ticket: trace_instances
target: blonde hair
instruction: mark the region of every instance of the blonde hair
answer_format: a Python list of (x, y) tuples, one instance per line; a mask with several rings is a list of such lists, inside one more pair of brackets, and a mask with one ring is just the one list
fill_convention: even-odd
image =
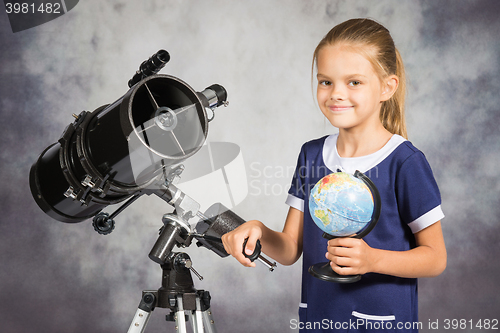
[(389, 132), (400, 135), (407, 139), (407, 134), (404, 108), (406, 91), (405, 72), (403, 63), (399, 52), (396, 48), (390, 33), (384, 26), (370, 19), (351, 19), (340, 24), (331, 29), (327, 34), (320, 42), (314, 51), (313, 64), (313, 68), (317, 61), (319, 52), (324, 46), (340, 43), (346, 44), (352, 47), (368, 59), (381, 80), (390, 75), (396, 75), (399, 79), (399, 83), (396, 91), (390, 99), (382, 103), (380, 114), (380, 119), (383, 125)]

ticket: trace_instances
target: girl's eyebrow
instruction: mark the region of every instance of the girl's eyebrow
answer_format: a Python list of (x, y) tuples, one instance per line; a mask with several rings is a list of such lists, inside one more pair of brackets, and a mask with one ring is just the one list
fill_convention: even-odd
[[(368, 77), (362, 74), (349, 74), (345, 76), (344, 79), (357, 78), (366, 78)], [(329, 76), (324, 74), (318, 73), (317, 76), (317, 78), (329, 78)]]
[(349, 75), (345, 78), (348, 79), (361, 79), (366, 80), (367, 78), (367, 76), (360, 74), (351, 74), (353, 75)]

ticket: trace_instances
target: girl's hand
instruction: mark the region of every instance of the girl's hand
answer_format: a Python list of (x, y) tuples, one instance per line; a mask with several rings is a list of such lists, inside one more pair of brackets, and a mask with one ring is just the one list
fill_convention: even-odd
[(248, 221), (232, 231), (225, 234), (221, 237), (226, 252), (231, 255), (243, 265), (247, 267), (254, 267), (257, 265), (243, 255), (243, 244), (246, 238), (248, 238), (245, 250), (246, 255), (251, 255), (254, 251), (256, 242), (262, 237), (262, 222), (254, 220), (252, 221)]
[(364, 274), (372, 271), (373, 255), (374, 250), (361, 239), (349, 238), (336, 238), (329, 241), (328, 242), (326, 257), (331, 262), (330, 265), (335, 272), (341, 275), (347, 275)]

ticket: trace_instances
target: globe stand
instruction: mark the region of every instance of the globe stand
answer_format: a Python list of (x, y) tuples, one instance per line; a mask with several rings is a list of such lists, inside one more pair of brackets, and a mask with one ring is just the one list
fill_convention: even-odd
[(310, 274), (319, 279), (325, 281), (329, 282), (344, 283), (353, 283), (358, 281), (361, 279), (361, 275), (339, 275), (338, 273), (334, 272), (330, 265), (330, 262), (323, 262), (325, 263), (320, 263), (310, 266), (308, 270)]
[[(341, 275), (335, 272), (332, 268), (329, 262), (322, 262), (309, 267), (308, 272), (313, 276), (321, 280), (329, 282), (344, 283), (351, 283), (359, 281), (361, 279), (361, 275)], [(338, 238), (330, 235), (324, 232), (323, 237), (329, 240), (331, 239)], [(359, 237), (354, 236), (355, 239)]]
[[(341, 283), (353, 283), (358, 281), (361, 279), (361, 275), (341, 275), (333, 271), (329, 262), (324, 262), (316, 264), (309, 267), (308, 272), (313, 276), (323, 281)], [(381, 204), (380, 194), (374, 183), (369, 178), (359, 171), (356, 171), (354, 176), (362, 180), (367, 185), (371, 192), (373, 197), (374, 207), (371, 220), (366, 227), (356, 234), (345, 237), (359, 238), (360, 239), (366, 236), (375, 226), (380, 216)], [(338, 237), (326, 233), (322, 233), (324, 238), (330, 240)]]

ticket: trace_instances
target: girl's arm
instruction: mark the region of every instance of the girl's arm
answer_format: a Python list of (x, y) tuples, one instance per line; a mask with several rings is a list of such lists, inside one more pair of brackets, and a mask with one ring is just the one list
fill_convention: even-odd
[(290, 265), (296, 262), (301, 255), (302, 251), (303, 217), (303, 212), (291, 207), (288, 213), (284, 227), (282, 232), (278, 232), (268, 228), (261, 222), (256, 220), (248, 221), (232, 231), (225, 234), (221, 237), (226, 251), (237, 259), (241, 263), (245, 266), (254, 267), (255, 263), (252, 262), (242, 254), (242, 246), (245, 239), (249, 238), (245, 250), (248, 255), (253, 253), (256, 241), (260, 239), (262, 250), (265, 254), (277, 261), (283, 265)]
[(326, 257), (331, 261), (332, 269), (339, 274), (343, 275), (362, 274), (369, 272), (379, 273), (384, 274), (407, 278), (434, 277), (442, 273), (446, 267), (447, 257), (440, 221), (439, 221), (415, 234), (416, 243), (416, 247), (407, 251), (391, 251), (372, 248), (366, 244), (363, 240), (351, 238), (338, 238), (329, 241)]

